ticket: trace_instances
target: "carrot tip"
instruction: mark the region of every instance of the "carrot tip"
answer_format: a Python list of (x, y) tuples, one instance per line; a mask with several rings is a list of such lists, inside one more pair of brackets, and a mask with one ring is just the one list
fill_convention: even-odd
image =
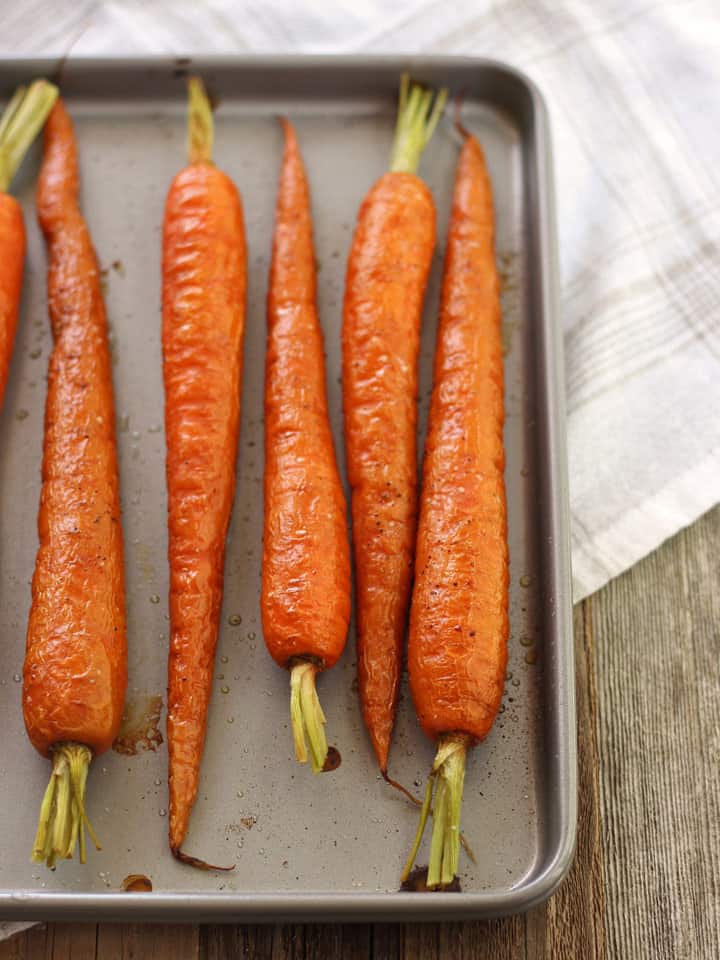
[(455, 97), (454, 118), (454, 125), (457, 131), (464, 139), (468, 139), (471, 135), (469, 130), (464, 125), (461, 120), (462, 107), (465, 99), (465, 91), (463, 90)]
[(223, 872), (229, 872), (235, 870), (235, 864), (228, 866), (220, 866), (211, 864), (201, 859), (185, 853), (178, 847), (170, 847), (171, 851), (174, 858), (180, 862), (200, 870), (208, 872), (218, 871)]
[(433, 822), (427, 884), (429, 890), (447, 886), (453, 882), (458, 869), (460, 838), (460, 818), (468, 739), (465, 735), (450, 734), (441, 738), (427, 785), (418, 827), (411, 851), (402, 873), (401, 882), (406, 881), (413, 867), (429, 815), (433, 813)]
[(381, 770), (380, 772), (385, 782), (404, 795), (414, 804), (418, 806), (422, 806), (422, 801), (417, 798), (411, 791), (400, 783), (389, 776), (386, 770)]
[(326, 720), (317, 694), (315, 679), (319, 669), (316, 664), (306, 660), (301, 660), (291, 665), (291, 693), (290, 706), (291, 722), (296, 758), (299, 762), (308, 762), (308, 745), (313, 773), (322, 772), (328, 753), (328, 747), (324, 729)]
[(49, 783), (44, 796), (31, 858), (33, 862), (45, 862), (50, 869), (54, 869), (57, 859), (72, 859), (76, 843), (79, 847), (79, 861), (84, 864), (86, 860), (86, 848), (85, 831), (87, 830), (96, 848), (101, 849), (85, 812), (84, 801), (87, 777), (92, 758), (92, 751), (86, 745), (70, 742), (56, 744), (53, 750), (53, 767)]

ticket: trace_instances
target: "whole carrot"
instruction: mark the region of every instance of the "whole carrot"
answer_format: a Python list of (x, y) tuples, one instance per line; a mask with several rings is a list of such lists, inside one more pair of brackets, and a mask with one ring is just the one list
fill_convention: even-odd
[(345, 501), (338, 472), (328, 415), (322, 337), (316, 306), (316, 280), (309, 192), (301, 154), (292, 125), (284, 119), (285, 146), (279, 185), (268, 301), (268, 342), (265, 391), (265, 503), (262, 593), (262, 622), (267, 647), (277, 663), (291, 672), (291, 717), (296, 756), (301, 763), (307, 760), (306, 735), (314, 773), (323, 769), (328, 749), (323, 726), (325, 720), (315, 689), (316, 673), (334, 666), (345, 646), (350, 612), (350, 567)]
[(389, 749), (397, 704), (412, 573), (417, 509), (417, 365), (423, 300), (435, 242), (435, 206), (429, 189), (414, 172), (438, 119), (446, 95), (443, 90), (430, 113), (432, 93), (414, 85), (410, 90), (404, 75), (390, 169), (372, 187), (360, 209), (348, 263), (343, 317), (343, 399), (348, 477), (352, 493), (352, 513), (356, 582), (358, 673), (363, 715), (381, 771), (386, 775)]
[(405, 880), (413, 865), (431, 804), (433, 808), (433, 826), (427, 885), (432, 888), (450, 883), (457, 871), (462, 793), (467, 749), (488, 736), (500, 704), (507, 662), (508, 611), (508, 559), (503, 438), (504, 404), (499, 286), (494, 253), (494, 222), (491, 186), (480, 144), (467, 133), (457, 171), (447, 245), (428, 434), (426, 441), (408, 651), (410, 685), (421, 727), (438, 745), (413, 848), (403, 874)]
[(25, 231), (21, 205), (8, 192), (12, 179), (27, 150), (44, 123), (58, 93), (57, 88), (45, 80), (36, 80), (28, 88), (20, 87), (11, 99), (0, 118), (0, 412), (2, 406), (17, 325), (25, 252)]
[(173, 856), (200, 868), (208, 865), (181, 852), (198, 784), (200, 762), (203, 752), (222, 599), (225, 545), (234, 494), (239, 427), (246, 288), (246, 251), (241, 201), (232, 180), (212, 164), (212, 113), (200, 79), (192, 78), (189, 83), (189, 165), (174, 178), (167, 195), (163, 232), (163, 321), (162, 334), (167, 460), (171, 632), (168, 674), (169, 840)]
[(47, 242), (49, 260), (48, 297), (54, 344), (49, 363), (40, 508), (38, 523), (39, 545), (34, 575), (24, 671), (23, 710), (28, 735), (38, 751), (52, 759), (53, 771), (43, 802), (32, 858), (52, 866), (58, 858), (70, 858), (79, 839), (80, 861), (85, 861), (85, 826), (95, 841), (84, 811), (85, 786), (91, 759), (110, 748), (120, 723), (127, 681), (124, 569), (111, 364), (98, 264), (88, 231), (78, 207), (79, 175), (73, 125), (61, 100), (56, 102), (46, 124), (43, 161), (37, 189), (38, 217)]

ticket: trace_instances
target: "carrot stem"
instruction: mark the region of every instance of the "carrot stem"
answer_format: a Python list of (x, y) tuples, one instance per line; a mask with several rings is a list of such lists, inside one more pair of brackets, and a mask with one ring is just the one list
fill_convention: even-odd
[(96, 848), (100, 849), (99, 843), (86, 815), (84, 804), (87, 777), (92, 758), (92, 752), (86, 745), (70, 742), (57, 744), (53, 751), (53, 767), (50, 780), (43, 799), (32, 855), (32, 862), (44, 862), (52, 869), (58, 859), (71, 859), (79, 839), (79, 850), (80, 862), (84, 864), (86, 851), (85, 830), (86, 828)]
[(431, 771), (426, 788), (424, 800), (422, 804), (418, 826), (411, 851), (404, 868), (401, 877), (401, 883), (404, 883), (408, 878), (413, 867), (422, 839), (429, 814), (431, 810), (435, 774)]
[(188, 79), (189, 104), (188, 109), (188, 151), (190, 163), (211, 163), (214, 136), (212, 108), (201, 77), (193, 76)]
[(416, 84), (410, 84), (408, 74), (403, 74), (401, 79), (398, 114), (390, 164), (390, 171), (413, 173), (417, 171), (422, 153), (433, 134), (447, 99), (447, 91), (444, 87), (434, 99), (433, 91)]
[(408, 878), (416, 858), (428, 818), (432, 807), (433, 823), (427, 881), (427, 887), (433, 889), (451, 884), (457, 872), (459, 858), (461, 810), (468, 738), (464, 735), (450, 734), (441, 738), (438, 749), (428, 781), (418, 827), (413, 845), (401, 877), (402, 883)]
[(42, 127), (58, 95), (58, 88), (45, 80), (36, 80), (27, 88), (19, 87), (6, 107), (0, 120), (0, 191), (6, 192), (27, 151)]
[(325, 718), (316, 690), (316, 675), (319, 669), (313, 662), (301, 660), (291, 667), (291, 722), (296, 758), (300, 762), (307, 762), (309, 744), (310, 761), (314, 773), (321, 772), (327, 758), (328, 748), (324, 730)]

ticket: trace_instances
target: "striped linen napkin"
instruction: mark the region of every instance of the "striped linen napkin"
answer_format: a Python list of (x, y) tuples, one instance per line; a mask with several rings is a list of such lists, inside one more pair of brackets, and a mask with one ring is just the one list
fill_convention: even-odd
[[(85, 0), (59, 5), (51, 0), (28, 0), (4, 10), (1, 54), (77, 56), (162, 53), (189, 54), (263, 52), (411, 52), (476, 55), (506, 60), (528, 73), (545, 93), (552, 119), (556, 165), (566, 363), (575, 599), (580, 599), (606, 583), (719, 501), (720, 476), (720, 133), (715, 106), (720, 85), (720, 50), (717, 0), (602, 0), (398, 0), (390, 6), (379, 0), (268, 0), (252, 3), (211, 0), (191, 4), (157, 0)], [(13, 924), (2, 924), (0, 939), (14, 930)]]

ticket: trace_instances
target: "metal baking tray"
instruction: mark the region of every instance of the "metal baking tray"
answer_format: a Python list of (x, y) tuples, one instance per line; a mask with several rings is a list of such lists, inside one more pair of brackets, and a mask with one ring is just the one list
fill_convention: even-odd
[[(540, 94), (524, 75), (498, 63), (474, 59), (413, 57), (263, 58), (72, 60), (62, 65), (61, 87), (76, 126), (81, 162), (82, 204), (103, 271), (113, 342), (128, 592), (129, 707), (136, 730), (125, 737), (124, 752), (111, 752), (95, 760), (89, 783), (88, 813), (104, 848), (88, 851), (87, 866), (65, 861), (54, 873), (30, 863), (29, 853), (50, 765), (33, 751), (22, 728), (20, 678), (35, 551), (45, 384), (50, 338), (46, 301), (44, 245), (36, 224), (33, 193), (40, 147), (26, 160), (16, 191), (27, 215), (28, 249), (21, 321), (0, 428), (0, 724), (4, 743), (0, 757), (0, 915), (5, 918), (206, 921), (435, 919), (492, 916), (526, 909), (554, 891), (571, 863), (576, 825), (576, 744), (561, 336), (558, 323), (556, 247), (548, 118)], [(346, 261), (358, 204), (388, 162), (400, 72), (464, 95), (463, 120), (485, 146), (495, 191), (506, 350), (506, 438), (511, 570), (511, 633), (508, 677), (502, 711), (489, 739), (470, 754), (462, 824), (478, 862), (461, 857), (459, 893), (399, 893), (398, 877), (416, 828), (417, 810), (380, 780), (359, 711), (352, 630), (342, 662), (319, 681), (329, 737), (343, 758), (337, 771), (316, 777), (294, 761), (288, 716), (288, 675), (274, 665), (264, 648), (259, 617), (263, 452), (262, 416), (266, 289), (281, 138), (277, 115), (286, 113), (297, 126), (312, 189), (319, 276), (319, 305), (326, 341), (330, 410), (342, 464), (339, 333)], [(216, 100), (216, 162), (234, 178), (244, 198), (249, 254), (249, 295), (237, 494), (228, 545), (224, 607), (200, 789), (186, 848), (213, 862), (238, 864), (233, 874), (201, 873), (174, 862), (167, 848), (167, 762), (164, 742), (167, 636), (166, 505), (160, 339), (160, 239), (165, 195), (172, 177), (185, 163), (185, 74), (201, 72)], [(444, 241), (459, 143), (449, 116), (445, 118), (420, 165), (438, 203), (438, 242), (425, 311), (420, 373), (421, 434), (427, 414)], [(420, 793), (435, 751), (420, 731), (405, 688), (391, 755), (391, 774)], [(56, 75), (57, 62), (12, 60), (0, 64), (0, 96), (35, 75)], [(122, 893), (122, 880), (143, 873), (152, 880), (152, 893)]]

